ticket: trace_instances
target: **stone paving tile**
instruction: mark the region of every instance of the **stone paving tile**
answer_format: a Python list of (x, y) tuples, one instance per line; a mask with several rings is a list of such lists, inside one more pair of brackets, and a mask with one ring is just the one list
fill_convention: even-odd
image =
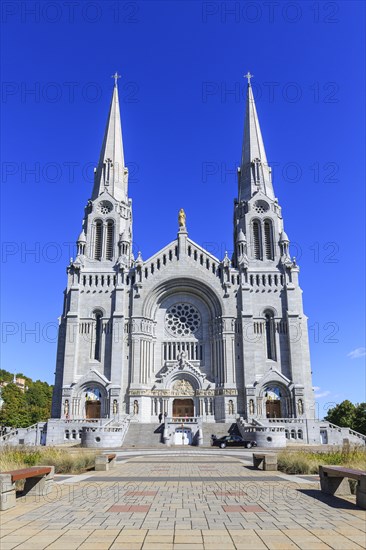
[(143, 550), (173, 550), (173, 543), (163, 543), (165, 542), (154, 543), (144, 542), (143, 546), (142, 547)]
[(203, 544), (199, 543), (194, 543), (184, 544), (177, 543), (179, 544), (174, 544), (173, 547), (174, 550), (203, 550), (206, 548)]
[(300, 547), (296, 544), (282, 532), (275, 530), (261, 530), (256, 532), (268, 549), (273, 550), (288, 550), (297, 549)]
[(346, 528), (342, 527), (335, 530), (340, 533), (347, 538), (365, 548), (366, 548), (366, 535), (365, 533), (353, 528)]
[(335, 532), (332, 530), (313, 530), (309, 530), (331, 548), (335, 550), (354, 550), (362, 548), (366, 548), (360, 545), (348, 538), (339, 533)]
[(113, 543), (110, 547), (111, 550), (141, 550), (142, 546), (142, 543), (124, 543), (121, 542), (117, 543)]

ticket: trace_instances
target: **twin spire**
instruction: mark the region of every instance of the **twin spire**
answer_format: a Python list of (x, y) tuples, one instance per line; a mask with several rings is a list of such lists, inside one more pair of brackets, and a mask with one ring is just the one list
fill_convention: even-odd
[(245, 76), (248, 80), (246, 103), (246, 110), (241, 164), (240, 169), (238, 201), (249, 200), (255, 192), (261, 191), (266, 194), (269, 198), (274, 199), (274, 193), (271, 178), (271, 170), (268, 164), (254, 99), (253, 92), (250, 80), (253, 76), (248, 72)]
[[(271, 170), (268, 165), (251, 84), (252, 75), (248, 72), (245, 76), (248, 80), (244, 133), (239, 181), (239, 190), (238, 197), (239, 201), (248, 200), (257, 192), (261, 191), (271, 199), (275, 199), (271, 178)], [(98, 165), (95, 171), (95, 177), (92, 200), (96, 199), (99, 195), (106, 191), (119, 200), (127, 201), (127, 176), (128, 172), (125, 166), (117, 81), (120, 77), (116, 72), (113, 76), (115, 81), (110, 109)]]
[(102, 192), (107, 191), (118, 200), (127, 200), (127, 170), (125, 166), (124, 157), (121, 122), (119, 102), (117, 81), (120, 77), (116, 72), (113, 76), (115, 82), (110, 109), (98, 165), (95, 171), (94, 190), (93, 188), (92, 200), (96, 199)]

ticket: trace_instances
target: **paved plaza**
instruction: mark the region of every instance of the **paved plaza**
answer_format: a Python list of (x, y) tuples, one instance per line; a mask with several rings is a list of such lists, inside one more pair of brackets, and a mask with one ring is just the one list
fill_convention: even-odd
[(119, 452), (116, 467), (106, 472), (90, 472), (77, 476), (57, 476), (53, 492), (45, 497), (18, 497), (16, 507), (1, 514), (1, 550), (95, 550), (150, 550), (161, 550), (292, 549), (317, 550), (330, 548), (340, 550), (365, 548), (365, 511), (357, 508), (353, 496), (347, 500), (325, 495), (320, 492), (317, 476), (290, 476), (277, 472), (264, 472), (251, 468), (251, 452), (239, 450), (224, 452), (218, 450), (201, 450), (154, 452)]

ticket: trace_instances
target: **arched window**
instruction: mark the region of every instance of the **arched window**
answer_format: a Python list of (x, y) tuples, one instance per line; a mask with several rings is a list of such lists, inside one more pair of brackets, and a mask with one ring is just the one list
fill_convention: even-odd
[(101, 349), (102, 327), (102, 314), (100, 311), (96, 311), (95, 313), (94, 311), (95, 321), (95, 333), (94, 352), (94, 356), (93, 358), (98, 361), (102, 360), (101, 359)]
[(303, 433), (301, 429), (299, 429), (297, 433), (298, 440), (299, 439), (303, 439)]
[(266, 344), (267, 358), (272, 360), (276, 360), (276, 354), (275, 331), (275, 326), (274, 322), (273, 313), (268, 310), (265, 314), (265, 322)]
[(112, 260), (113, 258), (113, 254), (114, 234), (114, 222), (111, 220), (107, 222), (106, 237), (106, 259), (108, 260)]
[(94, 259), (99, 260), (101, 260), (102, 254), (102, 245), (103, 231), (103, 227), (102, 223), (99, 219), (95, 224), (95, 229), (94, 250)]
[(272, 224), (271, 220), (265, 220), (264, 223), (264, 243), (265, 255), (266, 259), (270, 260), (274, 260), (273, 239), (273, 235)]
[(262, 258), (262, 253), (261, 232), (261, 228), (260, 223), (257, 219), (252, 222), (253, 245), (253, 255), (255, 259), (257, 259), (261, 260)]

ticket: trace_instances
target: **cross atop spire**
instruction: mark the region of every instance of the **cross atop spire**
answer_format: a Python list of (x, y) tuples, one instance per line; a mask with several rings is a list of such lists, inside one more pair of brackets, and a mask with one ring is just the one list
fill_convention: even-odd
[(117, 86), (117, 82), (120, 77), (121, 79), (121, 74), (120, 76), (117, 72), (117, 70), (114, 75), (110, 76), (113, 78), (114, 78), (115, 82), (115, 86)]
[(255, 76), (253, 75), (248, 71), (246, 75), (244, 75), (244, 78), (247, 78), (248, 82), (249, 87), (251, 84), (251, 78), (252, 78)]

